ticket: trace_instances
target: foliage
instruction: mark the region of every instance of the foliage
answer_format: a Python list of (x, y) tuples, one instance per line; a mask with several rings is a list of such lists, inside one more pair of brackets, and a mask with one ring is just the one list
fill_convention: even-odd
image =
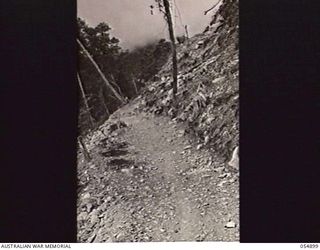
[[(79, 32), (78, 37), (81, 42), (89, 52), (110, 83), (122, 94), (129, 99), (135, 97), (137, 94), (133, 81), (135, 81), (138, 90), (144, 86), (144, 83), (157, 73), (166, 62), (170, 51), (170, 43), (162, 39), (158, 42), (150, 42), (144, 46), (133, 49), (132, 51), (124, 50), (119, 46), (120, 40), (110, 35), (111, 28), (105, 23), (101, 23), (94, 27), (89, 27), (84, 20), (78, 18), (78, 28)], [(79, 47), (78, 57), (79, 69), (78, 69), (89, 104), (92, 116), (98, 125), (102, 122), (121, 105), (111, 93), (84, 52)], [(89, 129), (88, 115), (85, 111), (83, 101), (80, 101), (79, 126), (82, 133)]]

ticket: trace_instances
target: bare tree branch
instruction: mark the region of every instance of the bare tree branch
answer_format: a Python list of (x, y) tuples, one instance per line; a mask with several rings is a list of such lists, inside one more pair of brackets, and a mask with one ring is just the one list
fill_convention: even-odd
[(204, 12), (204, 16), (205, 15), (216, 7), (221, 1), (222, 0), (219, 0), (214, 6)]

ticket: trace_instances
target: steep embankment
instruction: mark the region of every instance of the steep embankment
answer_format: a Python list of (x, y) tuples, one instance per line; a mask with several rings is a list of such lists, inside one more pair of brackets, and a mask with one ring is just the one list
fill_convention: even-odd
[(197, 35), (179, 47), (179, 86), (177, 98), (179, 105), (175, 111), (172, 107), (172, 97), (170, 93), (170, 61), (159, 74), (158, 80), (151, 83), (139, 97), (114, 113), (107, 122), (96, 131), (84, 138), (84, 142), (92, 158), (90, 162), (85, 160), (83, 154), (79, 151), (78, 160), (79, 195), (78, 204), (78, 238), (80, 242), (156, 241), (239, 241), (239, 194), (238, 171), (226, 164), (233, 149), (238, 143), (238, 103), (237, 8), (236, 1), (225, 0), (216, 14), (211, 26), (205, 33)]

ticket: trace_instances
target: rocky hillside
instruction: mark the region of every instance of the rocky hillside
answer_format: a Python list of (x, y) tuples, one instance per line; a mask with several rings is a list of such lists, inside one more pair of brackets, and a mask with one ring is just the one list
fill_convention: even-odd
[(138, 98), (140, 101), (139, 109), (161, 115), (168, 115), (175, 121), (188, 124), (188, 128), (183, 132), (197, 135), (198, 141), (198, 148), (207, 147), (226, 159), (230, 158), (233, 150), (238, 145), (239, 137), (239, 103), (238, 40), (238, 0), (223, 0), (218, 6), (210, 24), (203, 33), (197, 35), (182, 44), (178, 47), (178, 63), (179, 68), (177, 100), (178, 105), (174, 107), (173, 102), (171, 84), (172, 80), (171, 71), (171, 61), (170, 59), (158, 74)]

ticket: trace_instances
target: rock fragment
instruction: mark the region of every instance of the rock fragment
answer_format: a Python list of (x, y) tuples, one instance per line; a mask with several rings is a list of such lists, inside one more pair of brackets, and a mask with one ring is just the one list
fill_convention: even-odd
[(225, 226), (225, 228), (235, 228), (236, 227), (236, 223), (232, 221), (229, 221)]

